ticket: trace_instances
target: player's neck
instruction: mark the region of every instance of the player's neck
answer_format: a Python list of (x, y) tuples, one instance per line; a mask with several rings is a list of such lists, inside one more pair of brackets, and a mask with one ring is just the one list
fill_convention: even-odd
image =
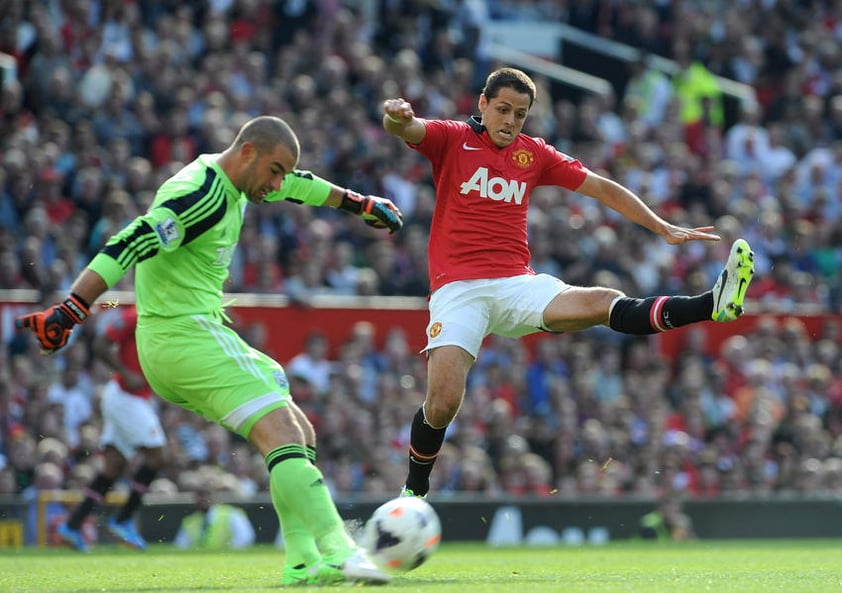
[(237, 179), (239, 172), (239, 168), (237, 164), (237, 155), (229, 149), (220, 154), (216, 159), (216, 163), (234, 185), (237, 188)]

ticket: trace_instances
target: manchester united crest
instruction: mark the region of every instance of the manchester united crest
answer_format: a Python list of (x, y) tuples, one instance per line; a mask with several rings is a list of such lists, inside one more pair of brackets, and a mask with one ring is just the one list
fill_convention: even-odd
[(534, 156), (533, 153), (525, 149), (518, 149), (512, 153), (512, 157), (514, 164), (520, 168), (525, 169), (531, 166), (534, 160)]
[(442, 327), (441, 322), (434, 322), (431, 326), (429, 330), (429, 334), (431, 338), (435, 338), (441, 333)]

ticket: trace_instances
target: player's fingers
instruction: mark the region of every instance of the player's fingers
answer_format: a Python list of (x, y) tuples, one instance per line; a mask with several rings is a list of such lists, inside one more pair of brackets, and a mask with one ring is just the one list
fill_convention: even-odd
[(378, 219), (366, 219), (364, 222), (368, 225), (375, 228), (386, 228), (386, 225), (382, 220)]
[(401, 230), (403, 226), (402, 217), (398, 216), (391, 220), (388, 226), (390, 234), (393, 234), (398, 231)]
[(715, 234), (704, 232), (696, 232), (693, 238), (702, 240), (711, 241), (717, 241), (722, 240), (720, 236)]

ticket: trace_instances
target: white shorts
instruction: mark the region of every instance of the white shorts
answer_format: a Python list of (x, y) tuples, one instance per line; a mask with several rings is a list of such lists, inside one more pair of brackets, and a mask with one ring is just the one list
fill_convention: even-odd
[(112, 445), (127, 459), (131, 459), (138, 448), (151, 448), (165, 446), (166, 440), (161, 423), (151, 401), (125, 392), (114, 379), (104, 387), (101, 400), (101, 409), (103, 420), (103, 428), (100, 440), (100, 446)]
[(447, 345), (459, 346), (476, 358), (485, 337), (492, 334), (508, 337), (519, 337), (540, 331), (548, 331), (543, 322), (543, 311), (557, 295), (571, 287), (557, 278), (546, 274), (533, 275), (529, 274), (505, 278), (455, 281), (445, 285), (434, 292), (429, 301), (430, 320), (426, 330), (427, 345), (424, 351)]

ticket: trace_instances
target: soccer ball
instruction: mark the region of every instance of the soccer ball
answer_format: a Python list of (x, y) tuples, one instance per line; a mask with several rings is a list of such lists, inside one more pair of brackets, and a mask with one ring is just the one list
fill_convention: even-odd
[(399, 497), (385, 503), (376, 509), (365, 525), (362, 544), (372, 559), (381, 569), (394, 572), (407, 572), (421, 566), (437, 548), (441, 539), (441, 526), (439, 518), (432, 506), (423, 499), (416, 497)]

